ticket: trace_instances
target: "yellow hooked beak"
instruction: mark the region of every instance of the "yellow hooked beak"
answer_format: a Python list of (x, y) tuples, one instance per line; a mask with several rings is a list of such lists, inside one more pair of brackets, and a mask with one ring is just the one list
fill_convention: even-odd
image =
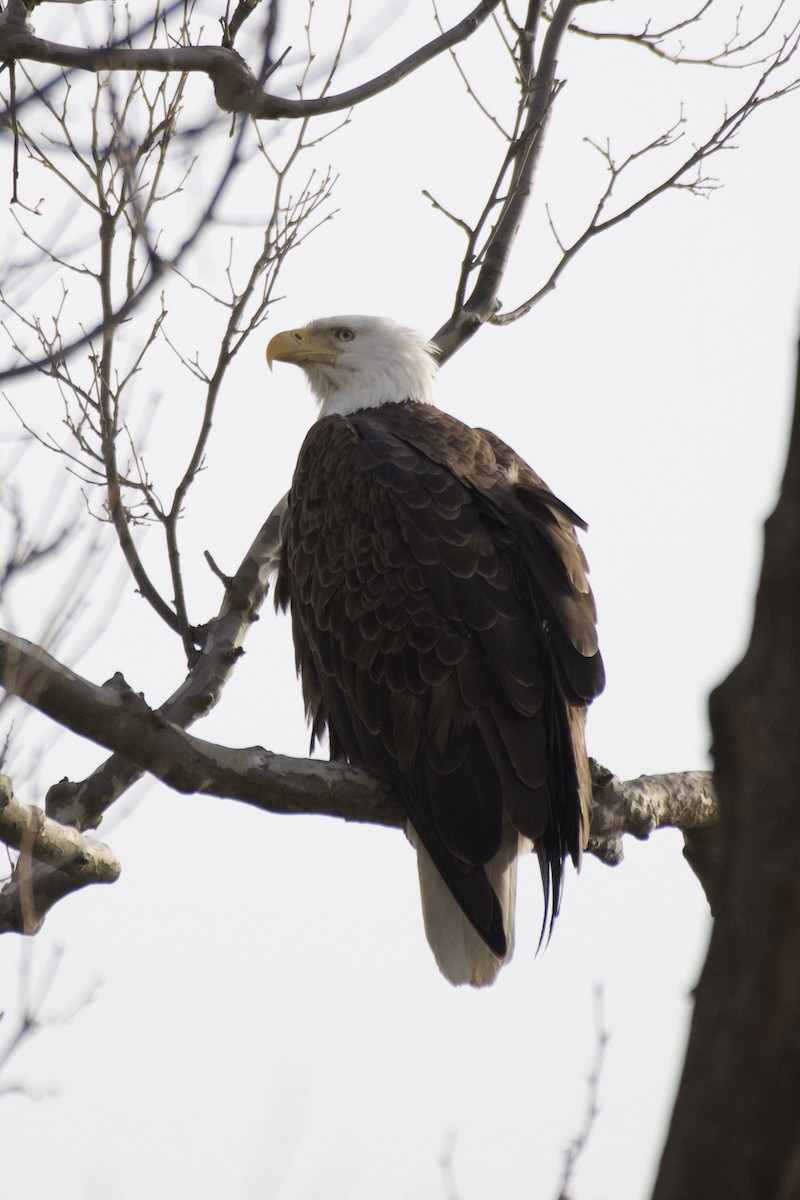
[(269, 341), (266, 352), (268, 368), (272, 369), (272, 364), (275, 360), (302, 366), (310, 364), (332, 365), (342, 351), (332, 340), (329, 334), (320, 331), (313, 333), (303, 327), (278, 333)]

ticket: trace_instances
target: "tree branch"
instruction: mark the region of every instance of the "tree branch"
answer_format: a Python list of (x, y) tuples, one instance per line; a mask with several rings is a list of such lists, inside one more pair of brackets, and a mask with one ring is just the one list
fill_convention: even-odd
[[(0, 905), (0, 932), (14, 931), (32, 933), (40, 927), (45, 914), (56, 900), (71, 892), (92, 884), (114, 882), (119, 877), (121, 868), (116, 856), (105, 844), (48, 818), (39, 807), (21, 804), (14, 796), (12, 782), (6, 775), (0, 775), (0, 840), (21, 852), (13, 872), (11, 883), (4, 888)], [(15, 901), (8, 905), (5, 893), (10, 887)], [(47, 864), (44, 872), (40, 864)]]
[[(525, 301), (513, 308), (491, 315), (492, 324), (499, 325), (509, 324), (527, 315), (537, 303), (555, 287), (560, 276), (572, 260), (592, 238), (613, 228), (668, 191), (680, 189), (706, 195), (714, 184), (700, 174), (708, 159), (729, 147), (745, 122), (762, 106), (791, 94), (800, 87), (800, 80), (795, 80), (770, 92), (765, 90), (774, 75), (791, 60), (800, 48), (800, 23), (784, 40), (767, 64), (746, 99), (732, 112), (726, 112), (715, 129), (672, 171), (617, 212), (604, 216), (608, 204), (621, 177), (630, 166), (645, 155), (672, 145), (679, 139), (678, 128), (684, 119), (639, 150), (632, 152), (620, 163), (615, 162), (609, 149), (596, 147), (607, 161), (609, 180), (584, 231), (569, 246), (561, 247), (562, 254), (546, 281)], [(685, 182), (691, 171), (698, 171), (696, 180)]]
[(229, 47), (201, 46), (139, 49), (126, 47), (78, 48), (36, 37), (24, 20), (24, 6), (12, 0), (0, 18), (0, 60), (8, 63), (23, 60), (47, 63), (69, 69), (98, 73), (108, 71), (203, 73), (211, 78), (218, 106), (226, 112), (248, 115), (258, 120), (297, 119), (347, 110), (393, 87), (403, 79), (455, 45), (469, 38), (499, 5), (500, 0), (483, 0), (461, 21), (373, 79), (337, 95), (298, 100), (276, 96), (264, 91), (257, 77), (237, 52)]
[(310, 812), (391, 825), (404, 823), (399, 804), (391, 800), (388, 788), (350, 766), (277, 756), (261, 748), (233, 749), (192, 736), (148, 706), (142, 695), (134, 692), (119, 673), (99, 687), (54, 659), (43, 648), (0, 630), (0, 682), (5, 689), (71, 731), (122, 755), (178, 792), (205, 793), (240, 800), (274, 812)]
[[(483, 211), (468, 241), (467, 252), (463, 261), (453, 314), (434, 337), (442, 361), (449, 357), (485, 323), (493, 318), (499, 306), (498, 294), (516, 238), (531, 197), (535, 172), (541, 155), (547, 121), (557, 86), (555, 74), (559, 47), (572, 15), (581, 0), (560, 0), (546, 34), (537, 71), (523, 75), (520, 67), (523, 92), (517, 119), (518, 131), (506, 155)], [(520, 37), (520, 54), (526, 63), (539, 14), (539, 6), (531, 5), (528, 16), (529, 26)], [(478, 250), (478, 241), (492, 213), (499, 206), (500, 211), (482, 247)], [(477, 268), (477, 276), (469, 297), (465, 299), (467, 285)], [(501, 201), (500, 194), (509, 172), (510, 176)]]
[[(64, 364), (76, 350), (92, 345), (98, 337), (105, 339), (108, 332), (128, 321), (134, 311), (155, 287), (162, 283), (172, 271), (176, 271), (207, 229), (214, 221), (223, 198), (227, 193), (236, 173), (246, 160), (243, 146), (247, 123), (241, 121), (233, 139), (232, 144), (219, 167), (207, 201), (184, 238), (167, 260), (159, 254), (155, 243), (151, 244), (145, 239), (140, 277), (119, 305), (107, 307), (100, 321), (88, 328), (83, 324), (79, 335), (64, 341), (57, 327), (53, 336), (47, 339), (39, 323), (36, 328), (43, 353), (39, 358), (30, 357), (17, 345), (13, 346), (17, 360), (14, 365), (0, 369), (0, 382), (16, 379), (35, 371), (55, 376), (62, 370)], [(63, 132), (68, 146), (81, 163), (83, 158), (73, 145), (64, 118), (50, 109)], [(4, 60), (5, 20), (13, 9), (11, 3), (4, 13), (0, 13), (0, 63)], [(178, 622), (167, 605), (159, 614), (176, 629)], [(117, 150), (115, 136), (105, 152), (106, 159)], [(148, 136), (163, 146), (167, 139), (157, 138), (152, 127)], [(52, 161), (39, 151), (41, 161), (54, 170)], [(196, 48), (179, 47), (163, 53), (171, 54)], [(99, 164), (93, 163), (89, 174), (98, 173)], [(75, 186), (67, 179), (61, 178), (69, 187)], [(140, 53), (160, 53), (154, 50)]]
[[(0, 633), (0, 683), (11, 692), (73, 731), (109, 748), (181, 793), (203, 793), (241, 801), (266, 811), (336, 816), (347, 820), (394, 826), (405, 825), (404, 810), (387, 785), (351, 765), (278, 756), (260, 747), (233, 749), (192, 736), (152, 710), (118, 675), (100, 688), (74, 673), (37, 647), (6, 633)], [(595, 767), (596, 790), (590, 851), (611, 865), (621, 860), (620, 834), (627, 831), (642, 839), (656, 828), (671, 824), (691, 830), (713, 826), (718, 818), (708, 776), (703, 774), (643, 778), (624, 785), (605, 770)]]
[(699, 771), (647, 776), (623, 782), (591, 759), (593, 806), (589, 851), (608, 865), (617, 865), (623, 859), (622, 834), (628, 834), (645, 841), (657, 828), (672, 827), (680, 829), (684, 837), (684, 856), (701, 883), (713, 912), (715, 908), (718, 882), (718, 837), (719, 810), (711, 772)]
[[(504, 326), (528, 314), (555, 286), (563, 271), (588, 241), (629, 218), (669, 189), (682, 189), (703, 195), (713, 185), (699, 174), (708, 157), (729, 146), (745, 121), (762, 105), (792, 93), (800, 84), (796, 79), (768, 93), (766, 83), (792, 59), (800, 45), (800, 24), (795, 24), (773, 50), (747, 66), (763, 66), (759, 79), (743, 103), (720, 120), (718, 127), (673, 170), (618, 211), (606, 216), (606, 208), (620, 178), (629, 166), (650, 152), (670, 146), (680, 137), (677, 131), (683, 120), (617, 165), (608, 151), (601, 151), (606, 157), (610, 178), (585, 229), (569, 246), (556, 239), (562, 254), (547, 278), (523, 303), (500, 311), (499, 291), (530, 199), (551, 108), (560, 86), (556, 78), (557, 57), (565, 34), (576, 31), (571, 19), (581, 0), (561, 0), (547, 17), (549, 24), (537, 65), (534, 70), (532, 48), (542, 4), (531, 3), (514, 51), (523, 92), (518, 111), (515, 135), (475, 225), (454, 217), (438, 200), (433, 203), (467, 233), (467, 247), (460, 270), (452, 315), (432, 338), (440, 350), (440, 362), (449, 357), (486, 322)], [(707, 4), (689, 19), (651, 36), (659, 39), (699, 19)], [(780, 0), (775, 15), (766, 21), (757, 37), (741, 44), (748, 48), (770, 31), (784, 0)], [(697, 171), (698, 179), (686, 181), (691, 171)]]
[(39, 807), (23, 804), (15, 798), (12, 781), (8, 776), (0, 774), (0, 839), (5, 844), (66, 873), (82, 885), (91, 882), (114, 882), (119, 876), (121, 868), (114, 854), (105, 844), (47, 817)]
[(723, 42), (721, 49), (714, 53), (700, 57), (687, 55), (682, 40), (674, 51), (666, 51), (663, 44), (669, 39), (681, 34), (689, 27), (698, 24), (713, 5), (716, 0), (704, 0), (697, 10), (689, 16), (670, 25), (654, 29), (648, 18), (640, 30), (633, 32), (605, 30), (591, 30), (571, 22), (569, 32), (596, 41), (615, 41), (639, 47), (651, 53), (660, 60), (683, 66), (697, 66), (733, 70), (742, 70), (764, 61), (764, 57), (741, 61), (741, 56), (757, 47), (765, 38), (776, 24), (787, 0), (776, 0), (772, 15), (765, 18), (765, 23), (751, 36), (741, 39), (737, 19), (734, 25), (734, 34)]
[[(228, 583), (219, 615), (202, 630), (202, 649), (194, 665), (181, 685), (158, 710), (159, 719), (183, 729), (208, 712), (216, 705), (241, 653), (245, 637), (252, 623), (257, 620), (267, 592), (268, 580), (278, 545), (280, 524), (287, 498), (283, 497), (263, 525), (234, 576)], [(50, 789), (47, 799), (47, 814), (81, 830), (98, 826), (106, 810), (141, 777), (142, 770), (122, 754), (115, 753), (82, 783), (61, 783)]]
[[(18, 1003), (9, 1028), (4, 1020), (3, 1027), (5, 1037), (0, 1047), (0, 1076), (4, 1076), (10, 1061), (25, 1043), (41, 1030), (68, 1022), (92, 1000), (95, 989), (93, 984), (65, 1010), (46, 1016), (43, 1008), (53, 984), (63, 957), (63, 947), (51, 946), (43, 971), (37, 972), (40, 978), (34, 983), (34, 953), (31, 944), (22, 945), (20, 953)], [(32, 1088), (29, 1084), (6, 1081), (0, 1083), (0, 1097), (15, 1093), (24, 1095), (32, 1099), (39, 1099), (51, 1094), (48, 1089)], [(12, 1014), (1, 1014), (6, 1019)]]

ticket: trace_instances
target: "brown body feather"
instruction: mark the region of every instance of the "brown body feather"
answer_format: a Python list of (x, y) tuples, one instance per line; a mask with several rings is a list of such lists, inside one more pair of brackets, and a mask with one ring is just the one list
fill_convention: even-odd
[(603, 689), (603, 667), (597, 647), (594, 606), (573, 524), (581, 522), (504, 443), (427, 405), (406, 402), (320, 419), (309, 431), (298, 460), (285, 521), (275, 604), (291, 608), (295, 649), (308, 712), (316, 738), (328, 727), (332, 758), (348, 760), (387, 780), (402, 800), (415, 834), (473, 927), (500, 962), (510, 953), (509, 921), (485, 868), (511, 840), (513, 858), (519, 835), (536, 843), (552, 917), (558, 911), (564, 858), (578, 862), (587, 839), (591, 796), (583, 737), (586, 704)]

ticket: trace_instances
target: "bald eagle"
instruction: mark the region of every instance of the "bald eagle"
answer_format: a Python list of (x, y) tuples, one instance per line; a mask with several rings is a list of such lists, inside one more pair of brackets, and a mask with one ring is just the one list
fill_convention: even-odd
[(300, 365), (321, 408), (299, 454), (284, 519), (275, 594), (276, 607), (290, 608), (295, 651), (313, 741), (328, 730), (331, 759), (350, 762), (387, 781), (402, 802), (417, 852), (425, 931), (441, 971), (454, 984), (489, 985), (512, 954), (517, 857), (535, 846), (546, 900), (542, 934), (558, 913), (565, 857), (579, 865), (590, 827), (591, 788), (584, 742), (585, 708), (604, 686), (595, 608), (574, 526), (584, 524), (507, 445), (489, 431), (471, 428), (434, 407), (436, 349), (420, 334), (382, 318), (344, 315), (277, 334), (268, 344), (267, 359)]

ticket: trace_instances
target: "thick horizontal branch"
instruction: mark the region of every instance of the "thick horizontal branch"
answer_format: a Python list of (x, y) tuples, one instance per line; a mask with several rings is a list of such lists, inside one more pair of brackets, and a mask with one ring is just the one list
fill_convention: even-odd
[(394, 825), (403, 823), (402, 811), (387, 789), (365, 773), (351, 767), (308, 760), (292, 760), (260, 748), (236, 749), (205, 741), (186, 732), (149, 707), (142, 696), (132, 690), (119, 673), (101, 687), (81, 677), (36, 645), (0, 630), (0, 685), (66, 728), (115, 752), (177, 791), (185, 793), (205, 793), (246, 802), (270, 811), (322, 813), (347, 819)]
[[(400, 827), (406, 822), (401, 804), (385, 784), (350, 765), (278, 756), (260, 747), (236, 749), (205, 741), (170, 723), (133, 692), (119, 675), (100, 687), (76, 675), (38, 647), (7, 633), (0, 635), (0, 681), (5, 688), (68, 728), (108, 747), (179, 792), (209, 794), (245, 802), (268, 812), (333, 815), (348, 820)], [(691, 831), (713, 827), (718, 817), (709, 775), (701, 773), (663, 776), (623, 783), (601, 768), (595, 768), (595, 806), (589, 850), (609, 864), (621, 861), (621, 834), (628, 831), (641, 838), (665, 824)], [(10, 927), (2, 906), (10, 901), (4, 893), (0, 900), (0, 929)], [(45, 871), (49, 895), (53, 895), (53, 883)]]
[(302, 118), (346, 110), (392, 87), (404, 78), (455, 45), (469, 38), (499, 5), (500, 0), (483, 0), (463, 20), (372, 80), (337, 95), (298, 100), (280, 97), (265, 92), (256, 76), (237, 52), (227, 47), (203, 46), (140, 49), (123, 47), (91, 48), (74, 47), (36, 37), (22, 20), (14, 19), (15, 10), (24, 6), (11, 3), (0, 17), (0, 61), (28, 60), (96, 73), (110, 71), (205, 73), (213, 83), (217, 103), (223, 111), (248, 115), (257, 119)]
[[(402, 809), (385, 784), (349, 765), (280, 756), (259, 747), (237, 749), (209, 742), (186, 732), (149, 707), (142, 696), (134, 692), (119, 674), (100, 687), (72, 672), (39, 647), (0, 630), (0, 681), (3, 687), (69, 729), (125, 756), (178, 792), (212, 794), (249, 803), (274, 812), (301, 812), (340, 816), (345, 819), (400, 826), (404, 820)], [(657, 776), (624, 783), (602, 768), (595, 767), (596, 810), (591, 828), (598, 855), (611, 862), (619, 860), (616, 839), (625, 831), (643, 839), (660, 826), (671, 825), (690, 830), (714, 824), (717, 814), (710, 774), (702, 772)]]

